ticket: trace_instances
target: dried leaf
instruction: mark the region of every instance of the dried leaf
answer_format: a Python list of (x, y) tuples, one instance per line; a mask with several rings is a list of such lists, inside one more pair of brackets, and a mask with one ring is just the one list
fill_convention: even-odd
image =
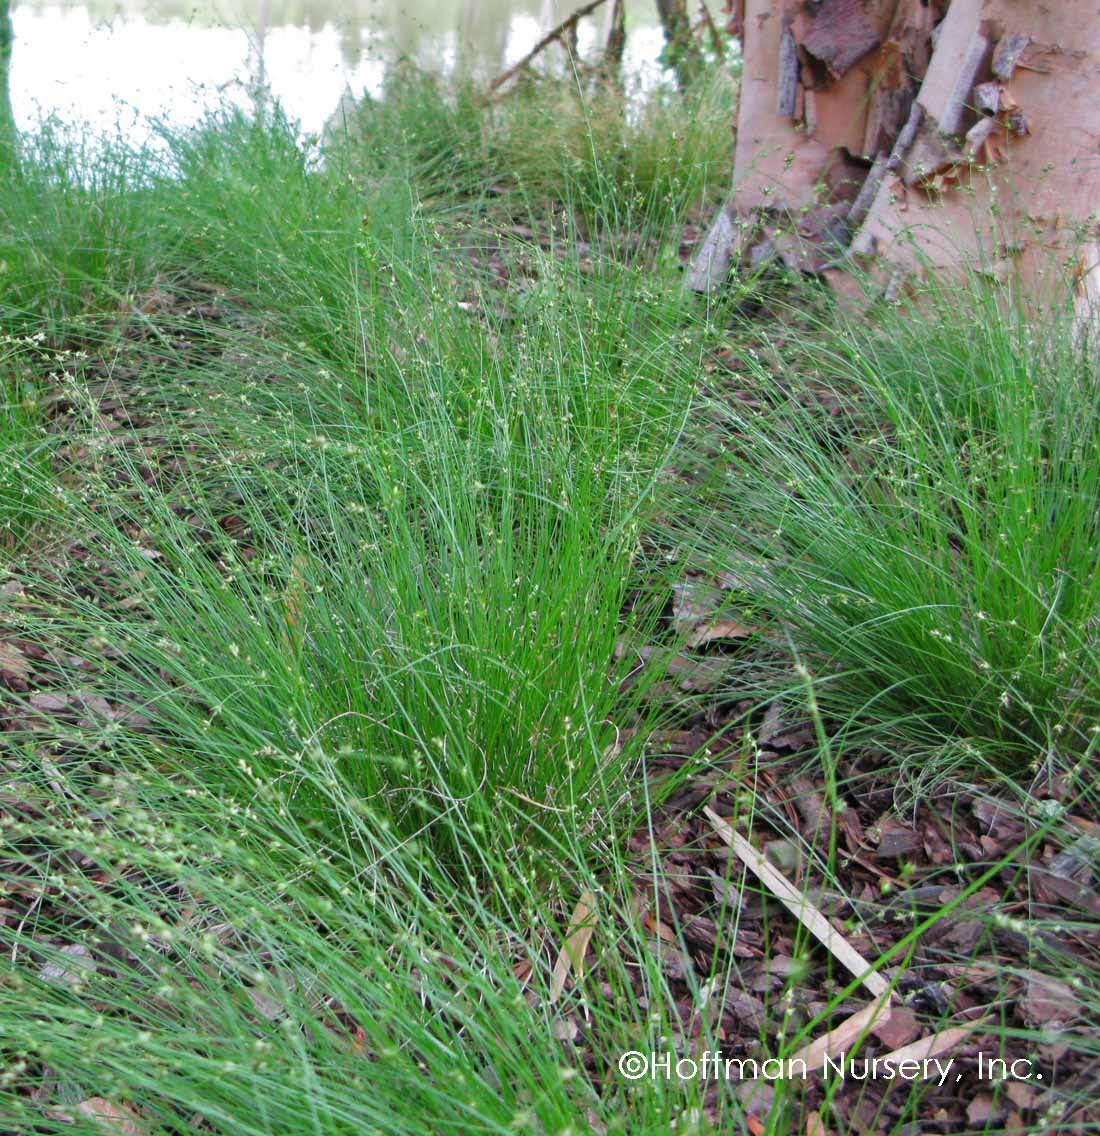
[(688, 638), (686, 645), (690, 648), (696, 648), (714, 640), (725, 639), (740, 639), (749, 637), (755, 633), (755, 629), (730, 620), (720, 620), (712, 624), (705, 624), (696, 629)]
[(807, 1114), (804, 1129), (805, 1136), (828, 1136), (824, 1123), (821, 1118), (820, 1113), (815, 1110)]
[(680, 633), (688, 633), (700, 623), (711, 619), (719, 608), (723, 598), (722, 591), (699, 579), (692, 579), (673, 585), (673, 625)]
[(47, 962), (38, 973), (41, 980), (56, 985), (75, 985), (80, 983), (90, 974), (96, 971), (96, 964), (90, 950), (82, 944), (66, 944), (60, 948), (60, 953), (65, 957), (65, 961)]
[(596, 924), (596, 896), (590, 891), (585, 891), (581, 896), (572, 915), (565, 940), (557, 958), (552, 975), (549, 1002), (554, 1003), (559, 999), (563, 991), (570, 969), (575, 973), (578, 982), (583, 976), (583, 959)]
[(135, 1111), (127, 1105), (113, 1103), (101, 1097), (94, 1097), (81, 1102), (75, 1107), (78, 1113), (94, 1119), (104, 1131), (119, 1136), (148, 1136), (149, 1130)]
[(1040, 1089), (1023, 1081), (1008, 1079), (1002, 1086), (1006, 1096), (1016, 1107), (1023, 1109), (1033, 1109), (1040, 1095)]
[(976, 1128), (985, 1127), (990, 1120), (998, 1116), (992, 1096), (987, 1093), (980, 1093), (967, 1105), (966, 1114), (969, 1125)]
[(36, 709), (48, 712), (55, 712), (67, 709), (70, 703), (69, 697), (63, 695), (59, 696), (47, 693), (38, 693), (31, 696), (29, 700), (31, 705)]
[(307, 564), (306, 558), (300, 554), (294, 557), (291, 564), (290, 575), (283, 597), (284, 618), (283, 639), (285, 646), (290, 650), (295, 652), (301, 647), (304, 621), (306, 586), (304, 570)]
[(823, 1070), (827, 1058), (833, 1058), (848, 1051), (872, 1028), (888, 1020), (892, 1012), (889, 993), (880, 997), (863, 1009), (852, 1015), (824, 1035), (798, 1050), (791, 1058), (791, 1062), (802, 1061), (808, 1071)]
[(741, 639), (752, 635), (755, 629), (745, 626), (734, 620), (726, 618), (716, 618), (726, 598), (726, 590), (715, 586), (704, 580), (692, 578), (673, 585), (673, 625), (678, 632), (686, 637), (686, 647), (696, 648), (714, 640), (723, 639)]
[(251, 986), (246, 992), (256, 1012), (267, 1021), (273, 1022), (285, 1017), (287, 1012), (285, 1006), (276, 999)]
[(962, 1043), (982, 1022), (977, 1021), (967, 1026), (951, 1028), (923, 1038), (885, 1054), (880, 1060), (892, 1063), (895, 1067), (902, 1062), (914, 1061), (919, 1063), (933, 1059), (958, 1048)]

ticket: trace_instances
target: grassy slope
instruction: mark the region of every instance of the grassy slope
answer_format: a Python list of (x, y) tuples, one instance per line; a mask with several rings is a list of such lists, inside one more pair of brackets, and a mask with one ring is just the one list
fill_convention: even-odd
[[(1095, 391), (1055, 332), (1025, 369), (1017, 330), (987, 312), (980, 340), (959, 341), (948, 318), (941, 338), (810, 329), (816, 380), (844, 398), (841, 421), (787, 412), (802, 391), (773, 388), (770, 368), (749, 368), (773, 412), (753, 417), (715, 408), (734, 441), (689, 496), (676, 501), (665, 468), (683, 460), (703, 348), (716, 329), (677, 288), (676, 225), (719, 171), (729, 108), (702, 95), (694, 134), (670, 136), (679, 109), (629, 125), (615, 107), (507, 103), (494, 122), (416, 80), (364, 114), (315, 171), (278, 117), (226, 118), (170, 142), (172, 167), (118, 150), (87, 168), (43, 137), (0, 212), (27, 220), (0, 233), (11, 278), (2, 317), (20, 352), (39, 333), (52, 344), (47, 370), (66, 392), (78, 440), (30, 480), (62, 503), (35, 532), (37, 571), (13, 559), (2, 619), (49, 649), (51, 690), (86, 709), (45, 718), (25, 703), (11, 718), (7, 869), (20, 916), (0, 927), (0, 945), (17, 964), (0, 984), (0, 1112), (18, 1131), (72, 1131), (78, 1102), (100, 1097), (136, 1110), (151, 1130), (251, 1133), (668, 1131), (747, 1126), (732, 1091), (698, 1083), (630, 1085), (613, 1071), (619, 1051), (654, 1049), (685, 1028), (661, 950), (639, 921), (626, 839), (644, 805), (645, 738), (659, 722), (641, 698), (649, 675), (619, 696), (632, 656), (615, 661), (618, 636), (648, 637), (683, 563), (738, 574), (746, 606), (771, 614), (817, 673), (848, 675), (817, 690), (829, 726), (901, 739), (904, 754), (982, 754), (948, 773), (1028, 761), (1039, 742), (1078, 779), (1091, 763), (1095, 442), (1072, 407)], [(553, 1002), (550, 969), (579, 895), (598, 895), (591, 979)], [(121, 446), (98, 410), (103, 379), (124, 378), (147, 414)], [(640, 556), (658, 513), (674, 516), (675, 557)], [(689, 976), (698, 1006), (730, 980), (731, 960), (715, 950), (707, 986)], [(1034, 511), (1054, 509), (1065, 542), (1034, 539)], [(1041, 413), (1029, 376), (1047, 365), (1055, 411)], [(791, 1049), (815, 1031), (775, 1001)], [(24, 457), (39, 445), (23, 419), (3, 436)], [(768, 1130), (787, 1132), (799, 1105), (780, 1096)], [(1008, 534), (1003, 553), (986, 552), (989, 525)], [(999, 704), (1003, 685), (1020, 696), (1011, 715)], [(975, 650), (997, 674), (974, 678)], [(87, 564), (63, 553), (75, 536)], [(1069, 965), (1039, 950), (1035, 966)], [(34, 413), (23, 390), (8, 402)]]

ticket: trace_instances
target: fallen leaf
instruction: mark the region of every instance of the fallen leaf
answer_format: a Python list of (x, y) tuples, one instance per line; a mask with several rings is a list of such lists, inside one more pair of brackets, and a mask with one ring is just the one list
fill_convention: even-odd
[(1008, 1079), (1001, 1087), (1012, 1104), (1022, 1109), (1033, 1109), (1041, 1092), (1037, 1088), (1022, 1081)]
[(104, 1131), (122, 1136), (148, 1136), (149, 1129), (143, 1124), (138, 1114), (128, 1106), (123, 1104), (115, 1104), (101, 1097), (94, 1097), (81, 1102), (76, 1107), (77, 1112), (93, 1119)]
[(686, 647), (696, 648), (716, 639), (739, 639), (751, 636), (756, 630), (729, 618), (715, 618), (726, 597), (725, 591), (701, 580), (691, 579), (673, 586), (673, 624), (677, 631), (686, 636)]
[(824, 1068), (827, 1058), (832, 1058), (851, 1049), (869, 1030), (889, 1019), (892, 1013), (889, 993), (878, 998), (863, 1009), (852, 1015), (824, 1035), (798, 1050), (791, 1058), (791, 1062), (802, 1061), (808, 1071), (818, 1071)]
[(690, 648), (696, 648), (714, 640), (747, 638), (754, 634), (755, 629), (730, 620), (720, 620), (712, 624), (703, 624), (688, 637), (686, 645)]
[(75, 985), (81, 982), (90, 974), (96, 972), (96, 964), (90, 950), (82, 944), (67, 944), (59, 948), (61, 955), (65, 956), (65, 961), (48, 962), (40, 969), (39, 976), (43, 981), (56, 985)]
[(309, 562), (303, 554), (297, 554), (292, 560), (289, 579), (283, 596), (284, 624), (282, 635), (284, 645), (294, 653), (301, 649), (307, 587), (305, 576), (305, 570)]
[(995, 1108), (993, 1098), (987, 1093), (980, 1093), (971, 1100), (967, 1107), (966, 1112), (968, 1123), (974, 1127), (985, 1127), (989, 1121), (999, 1119), (998, 1112)]
[(580, 897), (572, 915), (565, 939), (556, 961), (552, 976), (549, 1000), (552, 1004), (560, 998), (570, 971), (574, 972), (578, 981), (583, 977), (583, 959), (596, 924), (595, 895), (590, 891), (585, 891)]
[(769, 1115), (773, 1111), (775, 1092), (774, 1087), (766, 1081), (746, 1080), (737, 1085), (735, 1092), (742, 1105), (745, 1112), (743, 1119), (746, 1127), (753, 1136), (764, 1136), (766, 1129), (761, 1118)]
[(712, 617), (721, 603), (723, 595), (722, 591), (697, 578), (672, 585), (673, 599), (673, 623), (677, 630), (686, 633), (699, 623)]
[(287, 1012), (283, 1004), (276, 999), (255, 988), (248, 988), (246, 992), (256, 1012), (267, 1021), (273, 1022), (285, 1017)]
[(920, 1062), (928, 1061), (957, 1049), (962, 1043), (982, 1022), (976, 1021), (967, 1026), (950, 1028), (896, 1049), (882, 1056), (881, 1061), (892, 1063), (895, 1067), (901, 1063), (913, 1061)]
[(804, 1129), (805, 1136), (827, 1136), (827, 1131), (821, 1118), (820, 1113), (816, 1111), (812, 1111), (806, 1117)]
[(61, 711), (69, 707), (70, 700), (65, 696), (58, 696), (47, 693), (38, 693), (31, 696), (29, 700), (31, 705), (36, 709), (49, 712)]

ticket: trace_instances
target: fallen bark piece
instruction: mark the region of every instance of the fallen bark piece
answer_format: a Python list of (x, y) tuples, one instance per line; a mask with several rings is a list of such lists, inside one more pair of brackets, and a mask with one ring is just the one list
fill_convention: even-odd
[(1076, 1019), (1081, 1013), (1081, 1001), (1066, 983), (1052, 977), (1028, 970), (1026, 989), (1018, 1004), (1020, 1014), (1029, 1026), (1053, 1029), (1063, 1026)]
[(896, 859), (911, 855), (923, 846), (921, 837), (913, 828), (894, 817), (886, 816), (879, 823), (879, 838), (877, 848), (878, 857)]
[(745, 839), (708, 806), (704, 806), (704, 813), (720, 837), (731, 846), (738, 857), (784, 905), (830, 952), (847, 969), (877, 998), (889, 998), (890, 984), (883, 975), (873, 970), (871, 966), (821, 912)]
[(921, 1032), (917, 1018), (913, 1011), (905, 1007), (895, 1009), (889, 1018), (875, 1023), (872, 1031), (881, 1043), (891, 1049), (897, 1049), (909, 1044), (917, 1039)]

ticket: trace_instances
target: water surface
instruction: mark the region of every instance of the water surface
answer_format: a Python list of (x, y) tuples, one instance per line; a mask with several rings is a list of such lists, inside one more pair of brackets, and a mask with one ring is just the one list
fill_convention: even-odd
[[(464, 72), (485, 81), (521, 58), (540, 37), (578, 6), (580, 0), (413, 0), (399, 4), (370, 0), (99, 0), (82, 3), (17, 0), (13, 9), (15, 40), (10, 79), (11, 104), (18, 127), (31, 131), (43, 115), (54, 114), (93, 133), (120, 128), (129, 136), (145, 136), (150, 117), (181, 126), (195, 122), (211, 107), (227, 100), (246, 106), (258, 84), (268, 88), (307, 134), (319, 134), (345, 94), (379, 93), (388, 65), (401, 56), (443, 73)], [(653, 0), (627, 0), (626, 72), (634, 82), (647, 86), (662, 79), (657, 57), (663, 45)], [(609, 3), (579, 24), (578, 45), (583, 59), (603, 48)], [(555, 44), (544, 54), (547, 65), (564, 66), (564, 52)]]

